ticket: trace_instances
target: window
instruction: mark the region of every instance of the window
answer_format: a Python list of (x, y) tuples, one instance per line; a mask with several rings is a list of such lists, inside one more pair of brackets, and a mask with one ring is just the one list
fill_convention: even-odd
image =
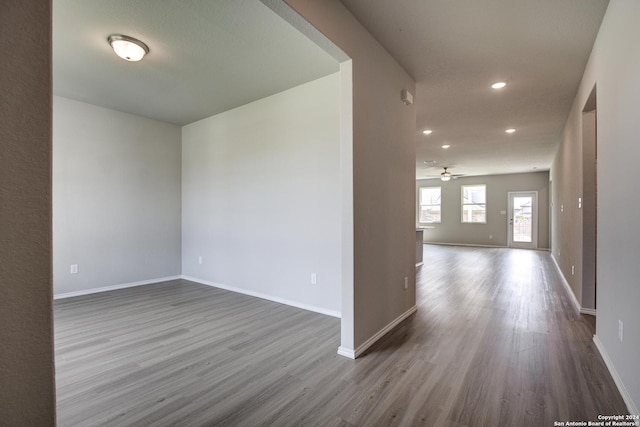
[(461, 187), (462, 199), (462, 223), (486, 223), (486, 185), (464, 185)]
[(421, 187), (419, 197), (420, 208), (419, 217), (419, 223), (441, 223), (441, 187)]

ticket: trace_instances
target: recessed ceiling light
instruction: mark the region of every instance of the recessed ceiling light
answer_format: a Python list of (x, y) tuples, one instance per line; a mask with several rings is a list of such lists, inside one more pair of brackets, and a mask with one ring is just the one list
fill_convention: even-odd
[(506, 129), (505, 132), (511, 134), (517, 131), (516, 130), (515, 128), (508, 128), (510, 129)]
[(501, 89), (505, 87), (506, 85), (506, 83), (504, 82), (497, 82), (493, 84), (490, 86), (494, 89)]
[(428, 135), (430, 135), (432, 132), (432, 130), (428, 129), (424, 130), (423, 129), (423, 134)]
[(117, 55), (123, 59), (133, 62), (141, 60), (145, 55), (149, 53), (149, 49), (147, 45), (139, 40), (128, 36), (118, 34), (114, 34), (109, 36), (107, 40)]
[(446, 144), (444, 145), (442, 145), (443, 150), (444, 149), (446, 149), (450, 148), (450, 145)]

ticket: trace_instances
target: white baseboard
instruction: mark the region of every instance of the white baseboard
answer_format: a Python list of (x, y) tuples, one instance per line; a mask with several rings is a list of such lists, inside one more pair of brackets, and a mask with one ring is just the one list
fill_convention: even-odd
[(357, 358), (361, 355), (371, 346), (390, 331), (401, 322), (417, 311), (417, 306), (415, 305), (399, 316), (354, 350), (343, 347), (339, 347), (338, 354), (353, 359)]
[(340, 346), (338, 349), (338, 354), (351, 359), (355, 359), (356, 358), (356, 354), (354, 350), (350, 349)]
[(163, 282), (181, 279), (181, 276), (168, 276), (170, 277), (165, 277), (148, 280), (127, 283), (83, 290), (54, 294), (54, 300), (99, 293), (111, 291), (115, 290), (140, 286)]
[[(474, 247), (487, 248), (502, 248), (507, 249), (510, 247), (503, 245), (489, 245), (479, 244), (457, 243), (436, 242), (428, 241), (423, 241), (423, 244), (450, 246)], [(528, 250), (536, 250), (549, 252), (551, 250), (548, 248), (533, 248)]]
[(638, 408), (627, 390), (621, 378), (615, 368), (612, 361), (602, 343), (596, 334), (593, 338), (594, 343), (605, 363), (627, 407), (629, 414), (636, 415), (640, 415)]
[(578, 312), (582, 312), (582, 307), (570, 286), (563, 273), (556, 259), (552, 253), (551, 258), (555, 265), (564, 285), (566, 289), (569, 294), (574, 306)]
[(306, 310), (334, 317), (340, 318), (341, 314), (340, 312), (298, 302), (270, 295), (249, 290), (232, 286), (217, 283), (189, 276), (184, 276), (183, 274), (182, 279), (198, 283), (205, 285), (222, 289), (263, 299), (278, 303), (287, 305)]
[(453, 246), (474, 247), (496, 248), (507, 248), (507, 246), (499, 245), (482, 245), (478, 244), (456, 243), (436, 242), (428, 241), (424, 241), (423, 244), (439, 245), (446, 246)]
[(586, 308), (582, 307), (580, 303), (575, 295), (561, 269), (556, 259), (552, 253), (551, 258), (553, 261), (565, 287), (571, 298), (574, 305), (578, 311), (582, 314), (597, 316), (597, 309)]

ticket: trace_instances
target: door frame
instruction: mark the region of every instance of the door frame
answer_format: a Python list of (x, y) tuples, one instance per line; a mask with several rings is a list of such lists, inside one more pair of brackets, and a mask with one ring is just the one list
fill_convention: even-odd
[[(507, 224), (508, 230), (508, 237), (507, 246), (513, 248), (534, 249), (538, 248), (538, 191), (514, 191), (512, 192), (508, 192), (508, 212), (507, 210), (508, 218)], [(512, 216), (513, 208), (513, 197), (525, 197), (530, 195), (532, 198), (532, 242), (513, 242), (513, 220)]]

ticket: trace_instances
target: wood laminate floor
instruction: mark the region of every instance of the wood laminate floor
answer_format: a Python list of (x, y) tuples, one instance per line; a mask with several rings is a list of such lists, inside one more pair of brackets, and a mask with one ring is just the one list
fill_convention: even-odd
[(548, 253), (539, 251), (436, 246), (426, 245), (424, 266), (418, 270), (418, 311), (372, 347), (366, 355), (354, 361), (335, 354), (340, 343), (338, 319), (181, 280), (55, 301), (55, 320), (58, 426), (517, 426), (553, 426), (555, 421), (596, 421), (598, 414), (627, 414), (626, 407), (592, 341), (593, 325), (575, 311)]

